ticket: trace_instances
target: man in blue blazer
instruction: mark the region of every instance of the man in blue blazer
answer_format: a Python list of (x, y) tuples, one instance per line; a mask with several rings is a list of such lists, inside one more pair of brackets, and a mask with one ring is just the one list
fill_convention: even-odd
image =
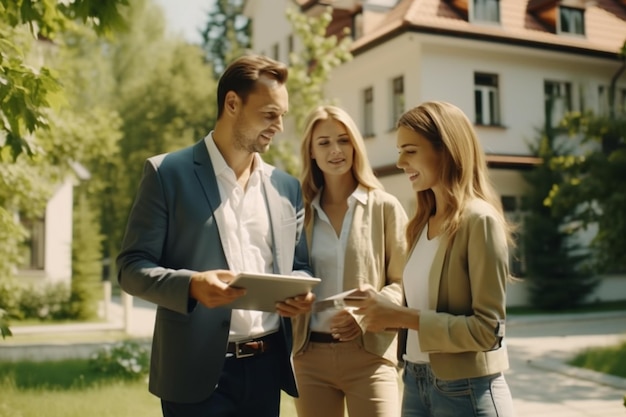
[(174, 152), (149, 158), (129, 218), (121, 251), (117, 259), (119, 284), (127, 293), (158, 304), (152, 349), (149, 390), (160, 398), (164, 417), (239, 416), (274, 417), (279, 414), (281, 389), (293, 396), (297, 395), (291, 360), (292, 339), (290, 318), (310, 310), (314, 297), (310, 292), (278, 303), (276, 313), (230, 309), (224, 306), (244, 294), (244, 290), (229, 287), (227, 283), (240, 271), (308, 276), (310, 272), (303, 226), (304, 213), (300, 186), (297, 179), (263, 162), (258, 154), (268, 149), (274, 135), (283, 130), (283, 117), (288, 109), (287, 68), (281, 63), (258, 55), (245, 55), (230, 64), (218, 82), (218, 118), (214, 130), (193, 146)]

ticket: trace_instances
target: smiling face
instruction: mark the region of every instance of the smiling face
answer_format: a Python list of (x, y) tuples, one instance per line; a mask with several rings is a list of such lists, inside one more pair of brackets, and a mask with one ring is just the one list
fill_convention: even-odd
[(245, 102), (233, 92), (228, 92), (235, 95), (239, 105), (234, 124), (233, 137), (235, 149), (263, 153), (268, 149), (275, 134), (283, 131), (283, 117), (288, 109), (288, 95), (286, 86), (271, 78), (263, 76), (260, 77), (254, 90), (250, 92)]
[(433, 189), (439, 186), (441, 172), (440, 153), (436, 151), (431, 142), (427, 140), (424, 136), (406, 127), (400, 126), (397, 131), (397, 147), (399, 153), (397, 163), (398, 168), (403, 169), (408, 176), (414, 191), (418, 192)]
[(341, 175), (351, 174), (354, 154), (354, 149), (352, 141), (346, 128), (343, 124), (336, 120), (329, 118), (317, 122), (312, 132), (311, 151), (311, 158), (315, 160), (318, 166), (325, 176), (330, 175), (342, 176)]

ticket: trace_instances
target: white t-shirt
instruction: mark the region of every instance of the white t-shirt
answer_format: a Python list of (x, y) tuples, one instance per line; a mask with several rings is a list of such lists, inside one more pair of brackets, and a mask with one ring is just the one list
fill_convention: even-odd
[[(429, 309), (428, 297), (429, 291), (429, 275), (434, 258), (440, 242), (439, 236), (429, 240), (428, 237), (428, 224), (422, 231), (414, 248), (406, 264), (403, 274), (403, 283), (406, 300), (409, 308), (417, 309), (421, 311)], [(406, 352), (404, 358), (406, 361), (414, 363), (425, 363), (429, 362), (429, 358), (428, 354), (421, 351), (419, 343), (419, 332), (414, 330), (408, 329)]]

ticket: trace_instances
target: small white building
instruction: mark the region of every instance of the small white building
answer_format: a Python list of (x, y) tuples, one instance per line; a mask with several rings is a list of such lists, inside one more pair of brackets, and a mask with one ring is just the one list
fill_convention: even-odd
[[(247, 0), (245, 12), (252, 20), (252, 44), (255, 51), (288, 63), (288, 53), (298, 48), (289, 23), (280, 11), (292, 6), (309, 15), (319, 15), (328, 5), (333, 7), (333, 20), (327, 34), (340, 36), (345, 27), (350, 28), (353, 37), (352, 52), (354, 59), (334, 70), (325, 90), (327, 98), (334, 99), (353, 116), (366, 139), (370, 161), (388, 191), (396, 195), (410, 212), (414, 207), (414, 196), (408, 182), (396, 167), (395, 122), (405, 110), (429, 100), (448, 100), (460, 107), (474, 123), (487, 155), (491, 178), (509, 215), (515, 217), (520, 214), (520, 199), (527, 189), (521, 173), (539, 161), (531, 155), (529, 146), (545, 123), (546, 114), (550, 110), (555, 125), (566, 111), (591, 109), (597, 113), (608, 111), (608, 85), (623, 63), (617, 55), (626, 40), (626, 0), (326, 0), (272, 0), (272, 7), (264, 0)], [(593, 297), (604, 300), (624, 299), (626, 295), (626, 278), (605, 278)], [(626, 110), (626, 75), (617, 81), (616, 98), (619, 112)], [(510, 292), (509, 305), (520, 305), (526, 302), (526, 293), (521, 284)], [(297, 132), (287, 132), (283, 137), (299, 139)], [(515, 263), (512, 268), (523, 272), (524, 263)]]
[(72, 175), (66, 176), (65, 180), (57, 185), (46, 205), (43, 215), (36, 219), (22, 219), (22, 224), (28, 231), (29, 237), (24, 246), (24, 263), (19, 266), (16, 275), (22, 282), (30, 282), (40, 284), (54, 284), (61, 283), (70, 286), (72, 278), (72, 252), (74, 187), (78, 181), (87, 180), (90, 176), (89, 172), (78, 163), (72, 164), (74, 171)]

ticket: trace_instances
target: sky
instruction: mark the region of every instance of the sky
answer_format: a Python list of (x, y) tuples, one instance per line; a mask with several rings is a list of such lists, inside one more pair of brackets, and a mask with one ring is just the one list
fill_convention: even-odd
[(197, 32), (204, 27), (208, 13), (212, 8), (215, 0), (153, 0), (162, 7), (165, 13), (168, 31), (177, 34), (181, 34), (188, 41), (192, 43), (201, 43), (201, 35)]

